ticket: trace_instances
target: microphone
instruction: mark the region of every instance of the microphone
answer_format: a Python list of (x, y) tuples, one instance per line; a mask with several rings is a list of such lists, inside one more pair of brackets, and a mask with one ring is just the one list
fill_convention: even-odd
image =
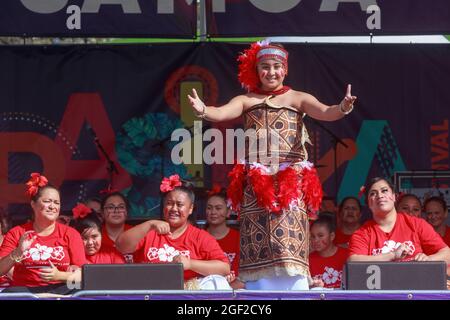
[(99, 140), (94, 130), (90, 124), (88, 123), (86, 123), (87, 131), (88, 129), (89, 133), (93, 136), (95, 142), (97, 142)]

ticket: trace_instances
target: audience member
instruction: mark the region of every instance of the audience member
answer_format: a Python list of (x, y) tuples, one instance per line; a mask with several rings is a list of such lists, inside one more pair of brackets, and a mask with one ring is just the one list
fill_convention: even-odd
[(377, 177), (372, 180), (366, 189), (366, 198), (370, 209), (373, 215), (373, 220), (368, 221), (359, 229), (353, 235), (350, 242), (349, 261), (444, 261), (449, 265), (450, 259), (450, 249), (427, 222), (425, 220), (406, 214), (397, 212), (394, 204), (396, 199), (394, 192), (394, 188), (386, 179)]
[(30, 203), (33, 210), (32, 220), (25, 224), (14, 227), (6, 234), (0, 250), (0, 275), (4, 275), (13, 267), (12, 286), (39, 287), (64, 283), (73, 275), (72, 271), (82, 266), (85, 262), (84, 246), (79, 233), (72, 228), (57, 222), (60, 211), (60, 194), (58, 189), (48, 184), (48, 180), (43, 176), (34, 172), (27, 184), (27, 193), (31, 199)]
[(434, 196), (427, 199), (424, 204), (424, 210), (426, 219), (431, 225), (434, 229), (442, 238), (447, 245), (450, 246), (450, 228), (446, 222), (448, 214), (448, 209), (446, 201), (443, 198)]
[(188, 217), (192, 214), (195, 198), (194, 194), (190, 186), (180, 180), (179, 175), (173, 175), (163, 179), (160, 188), (163, 193), (163, 212), (165, 221), (149, 220), (130, 229), (121, 234), (116, 241), (117, 247), (121, 252), (137, 252), (138, 262), (149, 263), (181, 263), (184, 269), (185, 289), (203, 289), (208, 288), (231, 289), (225, 277), (231, 273), (228, 259), (216, 240), (209, 233), (194, 226), (188, 222)]
[(339, 246), (344, 248), (348, 248), (351, 236), (361, 225), (361, 205), (359, 200), (355, 197), (350, 196), (343, 199), (340, 204), (338, 208), (338, 226), (336, 230), (336, 235), (334, 241), (335, 244)]
[(230, 285), (235, 289), (243, 289), (245, 284), (238, 280), (239, 257), (239, 240), (240, 242), (239, 232), (235, 229), (231, 228), (227, 226), (227, 220), (230, 216), (230, 210), (227, 205), (226, 192), (218, 185), (214, 185), (212, 189), (208, 193), (206, 208), (207, 230), (217, 241), (229, 260), (231, 268), (231, 274), (227, 277), (230, 282)]

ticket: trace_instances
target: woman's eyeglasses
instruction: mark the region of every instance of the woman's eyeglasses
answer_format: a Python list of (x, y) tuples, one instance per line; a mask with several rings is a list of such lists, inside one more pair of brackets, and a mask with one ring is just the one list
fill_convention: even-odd
[(103, 208), (108, 212), (115, 212), (117, 210), (119, 212), (125, 212), (126, 210), (126, 206), (122, 205), (118, 206), (107, 206)]

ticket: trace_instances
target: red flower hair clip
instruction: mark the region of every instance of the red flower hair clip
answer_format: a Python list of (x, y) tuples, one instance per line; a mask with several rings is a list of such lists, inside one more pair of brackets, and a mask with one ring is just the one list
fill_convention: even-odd
[(119, 190), (115, 189), (106, 188), (108, 189), (103, 189), (99, 191), (99, 194), (102, 195), (109, 195), (116, 192), (119, 192)]
[(92, 209), (81, 203), (80, 202), (77, 206), (72, 209), (73, 217), (76, 219), (80, 219), (84, 218), (89, 215), (92, 211)]
[(43, 187), (47, 185), (48, 183), (48, 179), (44, 176), (38, 173), (31, 173), (31, 177), (27, 183), (26, 182), (27, 189), (26, 194), (31, 198), (37, 194), (39, 187)]
[(175, 187), (182, 186), (182, 183), (180, 178), (178, 174), (174, 174), (176, 175), (172, 175), (168, 178), (164, 177), (162, 181), (160, 187), (160, 191), (164, 193), (172, 191)]
[(366, 187), (364, 186), (362, 186), (361, 185), (360, 190), (358, 194), (358, 198), (363, 198), (361, 197), (365, 194), (366, 190)]
[(222, 187), (217, 183), (213, 183), (212, 189), (207, 191), (207, 193), (208, 197), (212, 197), (213, 196), (221, 193), (222, 189)]

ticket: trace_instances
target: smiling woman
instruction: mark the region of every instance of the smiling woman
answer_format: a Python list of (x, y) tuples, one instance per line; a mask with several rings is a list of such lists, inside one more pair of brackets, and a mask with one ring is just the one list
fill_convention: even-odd
[(246, 288), (253, 290), (308, 290), (307, 278), (309, 274), (308, 257), (309, 243), (308, 218), (314, 218), (322, 199), (322, 189), (316, 170), (308, 160), (306, 145), (310, 140), (302, 118), (307, 115), (317, 120), (334, 121), (343, 118), (353, 110), (356, 97), (352, 95), (350, 83), (343, 98), (338, 104), (326, 105), (310, 94), (292, 89), (283, 83), (291, 69), (288, 65), (289, 53), (283, 46), (264, 41), (252, 44), (238, 56), (238, 80), (248, 93), (236, 96), (227, 103), (219, 107), (205, 105), (194, 88), (188, 98), (195, 115), (207, 121), (220, 122), (231, 120), (243, 116), (244, 131), (255, 130), (257, 139), (246, 142), (244, 163), (236, 163), (229, 175), (231, 181), (228, 190), (228, 197), (231, 201), (233, 210), (240, 212), (240, 258), (239, 277), (246, 282)]
[(60, 195), (58, 189), (50, 185), (45, 177), (37, 173), (33, 173), (27, 184), (27, 192), (31, 200), (30, 204), (33, 210), (32, 221), (13, 228), (7, 233), (0, 249), (0, 275), (4, 274), (14, 267), (12, 286), (40, 287), (64, 283), (75, 274), (72, 272), (82, 266), (85, 262), (83, 242), (77, 231), (72, 228), (57, 222), (60, 211)]
[[(82, 204), (80, 204), (73, 209), (75, 219), (72, 221), (72, 225), (81, 235), (84, 245), (87, 263), (90, 264), (122, 264), (126, 262), (122, 254), (115, 248), (104, 246), (102, 244), (102, 229), (101, 222), (96, 213), (89, 208)], [(75, 214), (81, 211), (85, 214)]]
[(160, 188), (163, 193), (164, 205), (163, 212), (165, 221), (149, 220), (121, 234), (116, 241), (117, 248), (122, 252), (134, 252), (140, 263), (182, 263), (184, 270), (185, 289), (203, 289), (208, 288), (231, 289), (224, 277), (230, 273), (230, 267), (226, 256), (215, 239), (205, 231), (197, 228), (189, 223), (188, 218), (192, 213), (195, 199), (194, 194), (189, 184), (181, 181), (178, 175), (174, 175), (169, 178), (164, 178)]
[(366, 198), (368, 201), (368, 205), (373, 215), (373, 220), (368, 221), (358, 230), (353, 235), (350, 242), (349, 261), (445, 261), (448, 265), (450, 262), (450, 249), (442, 239), (424, 219), (418, 218), (402, 212), (397, 212), (395, 206), (396, 196), (394, 192), (394, 187), (384, 178), (377, 177), (372, 180), (366, 189)]

